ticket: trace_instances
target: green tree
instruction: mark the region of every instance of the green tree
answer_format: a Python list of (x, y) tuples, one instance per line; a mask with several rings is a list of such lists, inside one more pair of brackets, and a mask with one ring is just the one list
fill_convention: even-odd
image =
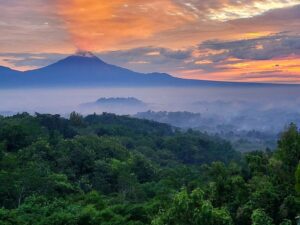
[(284, 221), (279, 224), (281, 225), (292, 225), (292, 222), (289, 220), (284, 220)]
[(257, 209), (255, 210), (254, 210), (251, 217), (252, 219), (252, 225), (272, 225), (273, 223), (272, 219), (261, 209)]
[(84, 120), (82, 115), (74, 111), (70, 114), (69, 119), (71, 123), (71, 125), (78, 127), (80, 127), (84, 125)]
[(284, 166), (287, 171), (291, 174), (294, 174), (296, 168), (299, 162), (300, 158), (300, 135), (298, 131), (298, 127), (294, 124), (291, 124), (289, 128), (282, 134), (278, 144), (278, 150), (276, 153), (279, 158), (284, 162)]
[(269, 177), (267, 176), (259, 177), (261, 176), (255, 176), (250, 180), (248, 185), (249, 185), (251, 193), (250, 192), (249, 200), (251, 203), (254, 209), (261, 208), (259, 209), (264, 209), (266, 213), (267, 213), (274, 218), (278, 213), (278, 207), (279, 207), (278, 203), (280, 200), (280, 196), (275, 186), (271, 182)]
[(295, 174), (296, 182), (295, 188), (296, 186), (296, 191), (297, 191), (299, 195), (300, 193), (300, 163), (299, 163)]
[(204, 193), (199, 189), (194, 190), (192, 193), (189, 193), (184, 189), (176, 195), (172, 203), (168, 209), (162, 211), (152, 222), (153, 225), (180, 225), (184, 224), (195, 225), (199, 225), (203, 224), (208, 225), (229, 225), (233, 224), (231, 217), (225, 208), (221, 208), (223, 209), (214, 208), (210, 202), (204, 199)]

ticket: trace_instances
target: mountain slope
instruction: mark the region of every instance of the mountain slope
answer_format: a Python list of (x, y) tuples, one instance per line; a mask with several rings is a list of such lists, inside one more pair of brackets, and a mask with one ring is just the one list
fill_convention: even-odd
[(22, 72), (10, 69), (11, 68), (0, 66), (0, 86), (8, 85), (8, 86), (20, 84), (19, 81), (20, 83)]
[(11, 74), (19, 72), (14, 70), (13, 70), (7, 67), (1, 66), (0, 67), (0, 76), (3, 74), (8, 74), (12, 73)]
[(72, 55), (53, 64), (40, 69), (24, 72), (30, 77), (26, 83), (31, 84), (42, 85), (44, 84), (58, 86), (101, 86), (105, 85), (114, 86), (146, 86), (151, 85), (157, 86), (166, 85), (171, 83), (179, 85), (182, 80), (171, 76), (167, 74), (158, 73), (146, 74), (136, 72), (120, 67), (108, 64), (96, 57), (90, 54), (88, 56), (80, 54), (81, 55)]
[(42, 83), (47, 82), (48, 84), (59, 85), (61, 84), (69, 86), (70, 85), (91, 85), (91, 86), (103, 84), (128, 84), (132, 82), (140, 82), (143, 80), (141, 74), (119, 67), (107, 64), (96, 57), (86, 57), (74, 55), (75, 56), (70, 56), (53, 64), (40, 69), (35, 70), (26, 72), (31, 79), (30, 80), (35, 83)]
[(39, 69), (23, 72), (14, 71), (4, 67), (0, 67), (0, 86), (5, 87), (19, 86), (26, 87), (77, 87), (120, 86), (233, 86), (239, 86), (260, 85), (258, 84), (221, 82), (194, 80), (180, 79), (164, 73), (155, 73), (145, 74), (136, 72), (120, 67), (108, 64), (99, 59), (99, 58), (88, 52), (82, 52), (68, 57), (48, 66)]

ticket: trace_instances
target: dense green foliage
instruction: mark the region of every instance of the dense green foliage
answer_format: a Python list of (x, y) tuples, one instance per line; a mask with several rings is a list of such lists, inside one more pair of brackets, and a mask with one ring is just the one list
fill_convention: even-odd
[(56, 115), (38, 114), (34, 116), (25, 113), (10, 117), (0, 117), (0, 225), (141, 225), (145, 224), (160, 225), (260, 225), (295, 224), (300, 211), (300, 134), (296, 126), (292, 125), (282, 135), (275, 152), (267, 152), (259, 151), (241, 155), (233, 150), (229, 142), (195, 131), (180, 132), (169, 125), (110, 114), (83, 116), (73, 112), (68, 120)]

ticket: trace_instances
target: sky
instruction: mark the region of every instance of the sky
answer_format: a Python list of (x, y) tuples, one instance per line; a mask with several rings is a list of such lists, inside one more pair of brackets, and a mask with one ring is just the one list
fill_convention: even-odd
[(0, 0), (0, 65), (23, 71), (45, 66), (80, 50), (91, 51), (105, 61), (140, 72), (166, 72), (178, 77), (193, 79), (248, 82), (300, 83), (300, 0), (145, 0)]

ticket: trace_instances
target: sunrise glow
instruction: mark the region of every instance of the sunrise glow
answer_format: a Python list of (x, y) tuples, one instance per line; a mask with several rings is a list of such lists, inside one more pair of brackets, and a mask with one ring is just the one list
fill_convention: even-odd
[(174, 0), (115, 0), (111, 1), (101, 0), (57, 0), (51, 1), (35, 0), (21, 1), (1, 1), (0, 30), (1, 34), (0, 41), (0, 65), (23, 71), (45, 66), (80, 49), (93, 52), (110, 63), (119, 65), (140, 72), (149, 72), (156, 71), (169, 73), (174, 76), (192, 79), (198, 79), (252, 82), (300, 83), (300, 13), (300, 0), (262, 0), (239, 1), (211, 0), (207, 1), (193, 0), (188, 1)]

